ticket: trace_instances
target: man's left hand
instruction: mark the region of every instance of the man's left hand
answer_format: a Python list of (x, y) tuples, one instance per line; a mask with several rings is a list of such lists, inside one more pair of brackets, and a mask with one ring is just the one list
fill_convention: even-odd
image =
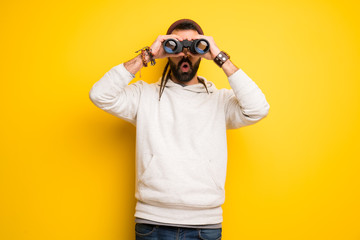
[[(202, 55), (198, 54), (196, 56), (199, 56), (208, 60), (213, 60), (220, 52), (220, 50), (215, 43), (214, 38), (210, 36), (199, 35), (195, 37), (191, 40), (197, 39), (201, 39), (201, 38), (205, 39), (209, 42), (210, 46), (210, 48), (208, 52)], [(194, 55), (194, 56), (196, 55), (192, 54), (189, 52), (189, 55)]]

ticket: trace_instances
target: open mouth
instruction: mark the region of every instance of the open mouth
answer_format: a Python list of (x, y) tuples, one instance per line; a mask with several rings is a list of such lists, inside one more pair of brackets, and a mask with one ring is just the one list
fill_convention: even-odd
[(190, 70), (190, 66), (189, 63), (185, 62), (181, 64), (180, 68), (182, 72), (188, 72)]

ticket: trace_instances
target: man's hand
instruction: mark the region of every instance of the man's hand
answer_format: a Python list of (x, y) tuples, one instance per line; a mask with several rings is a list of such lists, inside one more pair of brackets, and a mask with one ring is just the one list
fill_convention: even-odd
[(186, 55), (182, 52), (181, 52), (177, 54), (170, 54), (166, 53), (162, 45), (164, 41), (171, 38), (179, 41), (183, 41), (183, 40), (180, 36), (176, 35), (172, 34), (174, 35), (159, 35), (158, 37), (151, 46), (151, 49), (155, 59), (165, 58), (168, 57), (173, 57), (184, 56)]
[[(151, 50), (153, 55), (155, 59), (170, 57), (184, 56), (186, 55), (182, 52), (178, 54), (167, 54), (163, 48), (162, 44), (166, 39), (173, 38), (178, 40), (181, 41), (183, 40), (180, 36), (176, 35), (159, 35), (156, 40), (155, 40), (151, 46)], [(134, 75), (144, 66), (142, 60), (141, 53), (134, 58), (124, 63), (124, 67), (132, 74)], [(150, 62), (150, 56), (146, 56), (145, 59), (148, 62), (146, 63)]]
[(199, 56), (208, 60), (213, 60), (220, 52), (220, 50), (215, 43), (214, 38), (210, 36), (199, 35), (192, 39), (190, 40), (201, 39), (205, 39), (209, 42), (210, 46), (210, 48), (208, 52), (202, 55), (198, 54), (197, 55), (189, 53), (190, 54), (194, 56)]
[[(194, 56), (199, 56), (208, 60), (214, 60), (217, 55), (221, 52), (220, 50), (215, 43), (214, 39), (210, 36), (199, 35), (194, 38), (194, 39), (198, 39), (202, 38), (207, 40), (209, 42), (210, 46), (210, 50), (206, 54), (200, 55), (199, 54), (195, 55), (190, 53), (188, 54)], [(238, 66), (237, 68), (229, 59), (221, 67), (227, 76), (228, 77), (230, 76), (238, 70)]]

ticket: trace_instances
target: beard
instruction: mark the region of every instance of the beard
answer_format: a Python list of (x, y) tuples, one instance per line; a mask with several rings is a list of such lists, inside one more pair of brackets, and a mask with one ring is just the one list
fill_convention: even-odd
[[(198, 70), (201, 58), (196, 62), (195, 61), (194, 67), (191, 62), (188, 58), (183, 57), (181, 61), (180, 61), (177, 66), (169, 57), (170, 68), (173, 75), (178, 81), (183, 82), (188, 82), (193, 79), (196, 74)], [(181, 64), (185, 62), (187, 62), (189, 65), (189, 69), (187, 72), (183, 72), (181, 69)]]

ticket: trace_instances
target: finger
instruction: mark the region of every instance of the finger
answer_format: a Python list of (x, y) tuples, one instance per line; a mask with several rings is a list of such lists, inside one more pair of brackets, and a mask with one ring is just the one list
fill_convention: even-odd
[(204, 38), (203, 35), (196, 35), (198, 36), (194, 36), (193, 39), (197, 39)]
[(188, 52), (187, 54), (192, 57), (198, 57), (200, 55), (198, 54), (194, 54), (189, 51)]
[(177, 54), (173, 54), (174, 58), (175, 57), (185, 56), (185, 53), (183, 52), (181, 52)]
[(168, 37), (171, 35), (159, 35), (157, 39), (157, 41), (161, 43), (170, 38), (176, 38), (174, 37)]
[(180, 41), (183, 41), (183, 38), (177, 35), (173, 34), (169, 35), (164, 35), (165, 39), (175, 38), (176, 39)]

